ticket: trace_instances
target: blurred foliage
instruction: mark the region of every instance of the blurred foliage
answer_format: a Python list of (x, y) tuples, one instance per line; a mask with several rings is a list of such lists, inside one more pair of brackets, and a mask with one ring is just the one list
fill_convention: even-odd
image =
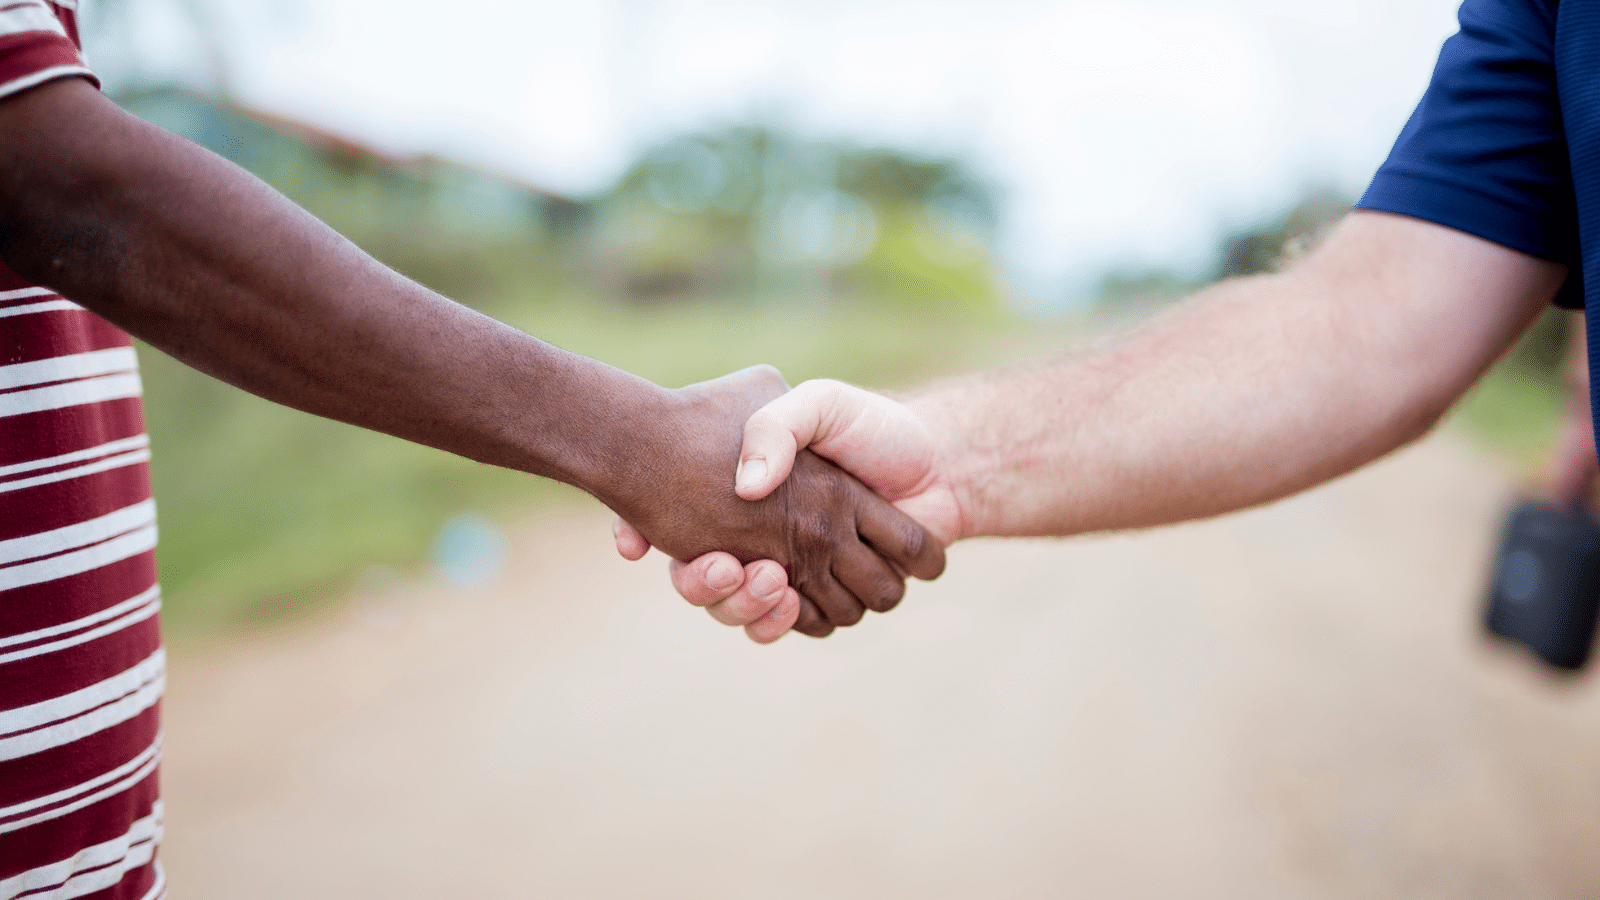
[(1218, 248), (1217, 260), (1211, 275), (1212, 280), (1281, 270), (1306, 253), (1350, 210), (1352, 204), (1349, 198), (1335, 191), (1319, 188), (1310, 190), (1296, 203), (1275, 219), (1232, 232), (1223, 239)]
[(1311, 249), (1350, 210), (1350, 200), (1334, 191), (1318, 188), (1307, 191), (1280, 215), (1225, 233), (1216, 246), (1215, 261), (1204, 275), (1187, 274), (1167, 267), (1116, 267), (1104, 274), (1093, 291), (1095, 305), (1136, 313), (1164, 306), (1221, 279), (1282, 270)]
[(1114, 269), (1102, 277), (1094, 292), (1096, 304), (1103, 307), (1145, 309), (1169, 304), (1207, 285), (1207, 280), (1180, 274), (1172, 270), (1163, 268)]
[(602, 226), (596, 240), (595, 287), (608, 296), (650, 301), (735, 294), (794, 296), (932, 308), (995, 312), (1003, 309), (994, 239), (998, 216), (993, 192), (959, 162), (837, 142), (805, 141), (767, 127), (734, 126), (675, 138), (647, 151), (608, 194), (595, 200)]

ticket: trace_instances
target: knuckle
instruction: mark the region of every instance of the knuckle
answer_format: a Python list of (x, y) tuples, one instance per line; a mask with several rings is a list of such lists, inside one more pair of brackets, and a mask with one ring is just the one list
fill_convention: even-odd
[(786, 380), (779, 370), (770, 364), (757, 364), (748, 369), (754, 379), (758, 381), (764, 386), (779, 392), (788, 391), (788, 385)]
[(713, 618), (721, 624), (732, 627), (737, 627), (749, 624), (753, 619), (739, 615), (726, 603), (706, 608)]
[[(791, 515), (789, 540), (794, 567), (813, 580), (825, 574), (829, 568), (828, 563), (834, 543), (833, 529), (827, 516), (798, 510)], [(809, 504), (800, 504), (801, 509), (811, 508)]]
[(800, 605), (800, 615), (795, 622), (795, 629), (801, 633), (817, 637), (821, 637), (832, 632), (839, 622), (834, 617), (844, 610), (834, 610), (834, 598), (823, 591), (809, 590), (802, 586), (798, 592), (802, 598)]
[(879, 613), (888, 612), (897, 606), (904, 597), (905, 589), (904, 583), (897, 579), (884, 577), (867, 596), (862, 599), (867, 608)]
[(795, 629), (801, 633), (814, 638), (823, 638), (829, 636), (836, 628), (825, 621), (818, 622), (808, 623), (807, 627), (803, 628), (797, 625)]
[(834, 379), (823, 378), (808, 380), (795, 388), (796, 392), (803, 392), (807, 400), (827, 400), (835, 398), (850, 387), (845, 383)]
[(694, 606), (703, 607), (715, 602), (718, 598), (710, 593), (708, 588), (702, 584), (697, 584), (691, 581), (674, 579), (674, 587), (684, 600)]
[(686, 580), (676, 585), (681, 596), (692, 605), (700, 607), (708, 607), (725, 599), (722, 592), (713, 590), (700, 579)]
[(839, 627), (850, 627), (860, 622), (865, 615), (866, 610), (860, 603), (854, 602), (835, 604), (835, 609), (829, 612), (828, 621), (832, 624)]
[(769, 612), (772, 604), (766, 601), (760, 600), (746, 592), (741, 592), (726, 602), (730, 618), (736, 619), (739, 624), (748, 624), (759, 619)]
[(775, 411), (763, 407), (751, 414), (744, 424), (743, 431), (746, 440), (758, 439), (785, 430)]
[(819, 614), (814, 612), (808, 615), (804, 613), (796, 622), (792, 629), (802, 634), (815, 638), (825, 637), (833, 631), (834, 627), (824, 618)]
[(900, 529), (900, 550), (904, 561), (917, 561), (926, 559), (930, 549), (928, 545), (932, 542), (926, 531), (916, 523), (908, 521)]

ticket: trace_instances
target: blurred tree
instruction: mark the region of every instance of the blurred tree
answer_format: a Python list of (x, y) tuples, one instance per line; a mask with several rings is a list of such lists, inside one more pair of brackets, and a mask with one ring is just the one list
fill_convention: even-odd
[(961, 161), (836, 141), (805, 140), (769, 127), (736, 125), (676, 137), (647, 151), (610, 192), (594, 199), (603, 213), (591, 268), (608, 294), (641, 301), (747, 292), (767, 296), (855, 297), (927, 307), (981, 310), (1001, 308), (994, 244), (999, 215), (994, 192)]
[(1145, 308), (1170, 303), (1204, 286), (1206, 280), (1180, 274), (1170, 268), (1115, 269), (1103, 276), (1095, 291), (1096, 304), (1105, 307)]
[(1327, 230), (1347, 213), (1352, 205), (1348, 197), (1330, 189), (1320, 188), (1308, 192), (1286, 212), (1275, 219), (1230, 234), (1221, 241), (1212, 278), (1218, 279), (1278, 270), (1313, 246)]

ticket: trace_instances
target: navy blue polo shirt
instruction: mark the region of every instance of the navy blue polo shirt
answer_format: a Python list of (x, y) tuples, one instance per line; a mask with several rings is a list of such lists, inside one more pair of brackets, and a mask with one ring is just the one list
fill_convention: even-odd
[(1569, 275), (1555, 302), (1582, 309), (1583, 292), (1577, 211), (1556, 78), (1556, 23), (1558, 0), (1466, 0), (1459, 11), (1460, 31), (1445, 42), (1428, 89), (1357, 208), (1401, 213), (1463, 231), (1530, 255), (1569, 266)]

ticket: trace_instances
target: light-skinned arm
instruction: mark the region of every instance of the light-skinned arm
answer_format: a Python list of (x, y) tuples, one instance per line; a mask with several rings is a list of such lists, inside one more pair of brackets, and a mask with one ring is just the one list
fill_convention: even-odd
[[(1350, 214), (1315, 252), (1286, 272), (1235, 279), (1212, 286), (1127, 335), (1058, 359), (936, 383), (901, 402), (837, 382), (807, 382), (763, 408), (746, 425), (737, 492), (744, 498), (762, 497), (786, 476), (796, 448), (809, 448), (855, 474), (946, 542), (977, 536), (1065, 535), (1145, 527), (1215, 515), (1272, 501), (1346, 473), (1423, 435), (1523, 332), (1559, 289), (1567, 269), (1448, 228), (1403, 216), (1363, 211)], [(764, 612), (745, 586), (715, 588), (702, 577), (715, 555), (673, 568), (678, 591), (696, 605), (745, 604), (748, 615)]]
[[(902, 570), (931, 577), (942, 567), (942, 551), (921, 529), (832, 466), (808, 453), (784, 493), (755, 503), (737, 499), (730, 490), (743, 420), (786, 388), (775, 370), (757, 369), (680, 390), (668, 390), (598, 362), (560, 350), (434, 293), (387, 268), (253, 177), (219, 157), (123, 112), (84, 80), (73, 78), (51, 82), (0, 101), (0, 258), (18, 274), (51, 288), (191, 366), (268, 399), (479, 460), (576, 484), (624, 516), (667, 552), (684, 560), (718, 549), (746, 562), (769, 558), (783, 564), (797, 590), (817, 605), (799, 627), (817, 634), (859, 618), (863, 607), (890, 607), (902, 593)], [(806, 615), (797, 594), (778, 591), (783, 618)]]

